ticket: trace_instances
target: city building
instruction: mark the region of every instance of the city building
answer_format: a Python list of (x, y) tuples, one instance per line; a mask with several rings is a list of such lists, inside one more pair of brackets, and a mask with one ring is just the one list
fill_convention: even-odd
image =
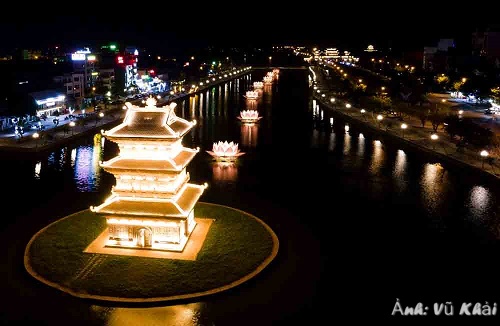
[(122, 89), (124, 93), (132, 93), (137, 92), (138, 66), (138, 59), (139, 53), (137, 49), (133, 47), (126, 47), (124, 51), (117, 54), (116, 58), (115, 79), (116, 87), (121, 93)]
[(28, 94), (33, 98), (35, 102), (38, 107), (36, 111), (37, 116), (45, 115), (50, 116), (57, 115), (56, 112), (61, 113), (65, 108), (66, 97), (64, 93), (56, 90), (45, 90), (43, 91), (32, 92)]
[(68, 105), (73, 107), (82, 103), (85, 92), (85, 78), (84, 73), (72, 72), (68, 73), (54, 77), (54, 81), (59, 85), (61, 85), (68, 100)]
[(422, 66), (423, 70), (429, 71), (440, 72), (448, 72), (451, 68), (451, 64), (450, 57), (456, 54), (451, 50), (455, 48), (455, 43), (453, 39), (440, 39), (435, 46), (428, 46), (424, 47), (423, 51), (422, 62)]
[[(92, 54), (88, 47), (75, 52), (71, 54), (72, 65), (73, 69), (73, 73), (83, 74), (84, 80), (84, 87), (88, 89), (94, 86), (97, 79), (98, 73), (96, 67), (96, 55)], [(85, 96), (85, 92), (81, 95)]]
[(472, 46), (473, 54), (486, 57), (491, 60), (495, 60), (500, 58), (500, 31), (489, 29), (484, 30), (477, 30), (472, 33)]
[(110, 197), (97, 207), (91, 207), (92, 211), (106, 218), (108, 225), (108, 235), (106, 246), (126, 248), (141, 248), (155, 250), (182, 251), (196, 225), (194, 207), (207, 186), (189, 183), (190, 175), (185, 169), (200, 149), (184, 148), (182, 144), (183, 137), (195, 126), (195, 121), (188, 121), (176, 116), (174, 110), (176, 103), (163, 107), (157, 107), (155, 98), (148, 98), (145, 107), (134, 106), (127, 102), (128, 111), (122, 124), (102, 133), (107, 139), (119, 145), (119, 155), (101, 164), (102, 168), (116, 177), (116, 184), (113, 188)]

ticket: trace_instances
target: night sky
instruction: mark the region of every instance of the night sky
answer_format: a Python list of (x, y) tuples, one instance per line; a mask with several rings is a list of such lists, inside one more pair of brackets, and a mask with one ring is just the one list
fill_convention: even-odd
[[(414, 7), (406, 6), (391, 9), (392, 4), (381, 3), (369, 8), (361, 4), (350, 8), (346, 2), (330, 7), (318, 4), (315, 8), (306, 3), (291, 4), (285, 9), (280, 9), (263, 2), (253, 2), (228, 8), (218, 3), (209, 3), (198, 10), (189, 10), (169, 7), (136, 8), (125, 11), (125, 5), (106, 8), (97, 4), (93, 7), (84, 3), (80, 14), (77, 7), (64, 7), (70, 14), (60, 9), (42, 15), (35, 19), (30, 15), (10, 15), (5, 12), (0, 22), (2, 33), (1, 49), (5, 51), (14, 47), (39, 47), (55, 44), (70, 46), (80, 46), (88, 42), (100, 44), (115, 41), (159, 51), (191, 49), (208, 45), (231, 46), (265, 46), (282, 43), (310, 45), (331, 46), (342, 48), (364, 49), (369, 43), (381, 48), (421, 49), (424, 45), (434, 45), (439, 38), (462, 38), (470, 41), (470, 34), (475, 28), (487, 25), (489, 21), (485, 16), (465, 16), (463, 7), (449, 8), (430, 7), (421, 1)], [(220, 10), (234, 7), (234, 10)]]

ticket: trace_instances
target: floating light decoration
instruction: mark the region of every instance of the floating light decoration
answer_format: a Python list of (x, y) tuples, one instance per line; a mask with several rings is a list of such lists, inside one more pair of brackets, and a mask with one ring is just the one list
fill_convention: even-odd
[(256, 110), (244, 110), (240, 112), (240, 116), (238, 116), (238, 119), (245, 123), (254, 123), (260, 120), (263, 117), (260, 117), (258, 111)]
[(264, 85), (262, 81), (255, 81), (253, 84), (254, 89), (264, 88), (263, 87)]
[(246, 91), (245, 95), (242, 95), (247, 99), (254, 100), (259, 98), (259, 93), (258, 91), (250, 90), (248, 91)]
[(246, 153), (240, 151), (238, 143), (232, 142), (234, 141), (229, 142), (225, 141), (213, 142), (212, 151), (207, 151), (207, 153), (214, 157), (217, 160), (227, 161), (231, 161)]

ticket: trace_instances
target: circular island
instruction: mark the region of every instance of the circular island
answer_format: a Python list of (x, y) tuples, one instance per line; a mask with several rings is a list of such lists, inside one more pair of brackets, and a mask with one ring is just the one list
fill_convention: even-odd
[(195, 298), (231, 289), (255, 276), (271, 263), (278, 253), (279, 241), (272, 229), (260, 219), (248, 213), (226, 206), (203, 202), (197, 202), (196, 207), (196, 215), (197, 225), (190, 241), (182, 252), (173, 252), (141, 249), (111, 248), (101, 245), (107, 229), (106, 219), (88, 210), (84, 210), (63, 218), (47, 226), (32, 237), (25, 250), (24, 266), (30, 275), (42, 282), (69, 294), (80, 298), (118, 302), (160, 302)]

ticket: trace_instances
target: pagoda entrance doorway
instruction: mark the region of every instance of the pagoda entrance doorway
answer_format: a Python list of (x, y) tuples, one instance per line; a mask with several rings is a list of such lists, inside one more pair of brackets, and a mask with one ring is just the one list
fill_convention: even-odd
[(138, 234), (138, 246), (143, 247), (151, 247), (152, 245), (152, 233), (150, 229), (146, 228), (140, 228)]

